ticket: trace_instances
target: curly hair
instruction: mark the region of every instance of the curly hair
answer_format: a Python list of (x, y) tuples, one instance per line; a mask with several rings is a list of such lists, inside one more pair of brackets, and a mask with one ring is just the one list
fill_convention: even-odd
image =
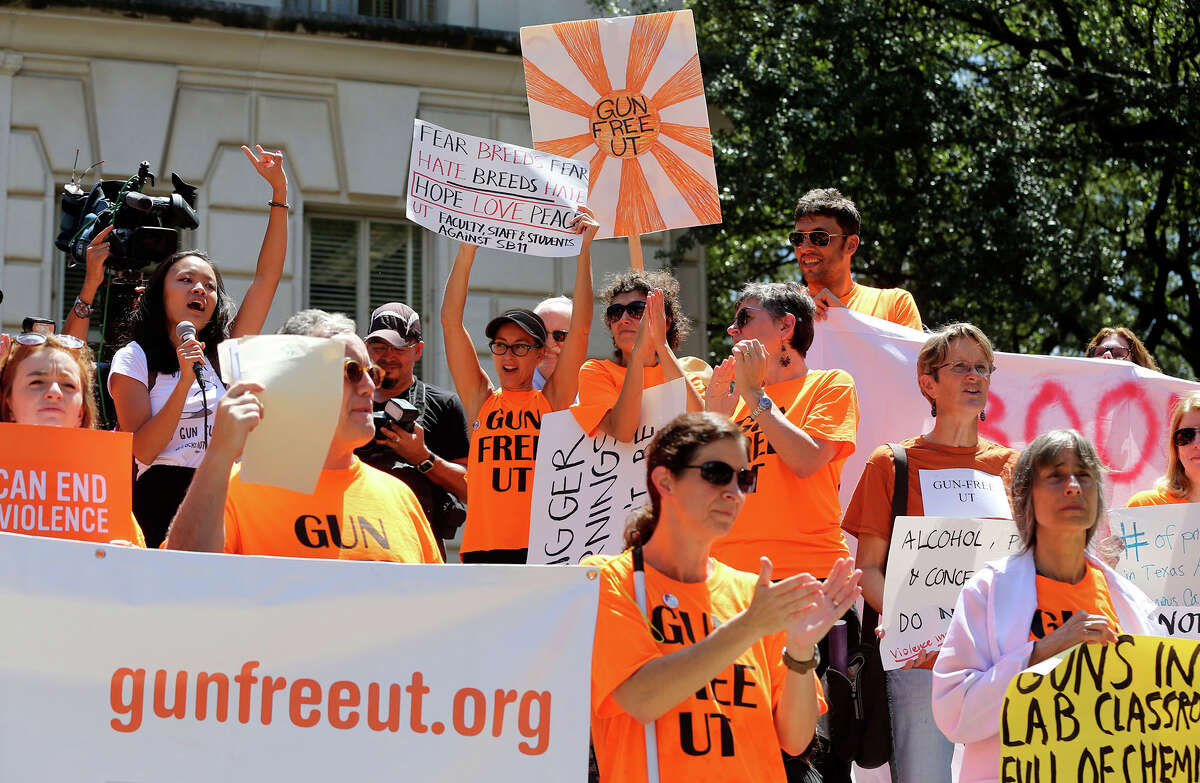
[(1124, 327), (1104, 327), (1094, 336), (1085, 349), (1085, 355), (1090, 353), (1092, 349), (1111, 336), (1117, 336), (1124, 340), (1130, 347), (1130, 358), (1133, 363), (1151, 370), (1160, 371), (1156, 361), (1142, 342), (1132, 331)]
[(127, 341), (136, 341), (146, 354), (149, 372), (170, 375), (179, 371), (178, 357), (169, 332), (164, 301), (165, 281), (173, 266), (186, 257), (196, 257), (209, 264), (213, 270), (217, 286), (217, 305), (207, 324), (198, 331), (196, 339), (205, 344), (205, 355), (213, 367), (219, 372), (217, 345), (228, 338), (235, 312), (235, 304), (225, 289), (221, 275), (208, 255), (198, 250), (178, 251), (160, 263), (155, 269), (127, 325)]
[(655, 467), (664, 466), (674, 474), (678, 474), (691, 462), (697, 450), (705, 445), (727, 439), (740, 441), (743, 448), (748, 448), (744, 433), (729, 417), (712, 412), (693, 412), (679, 415), (655, 434), (645, 452), (646, 470), (646, 482), (650, 503), (634, 511), (625, 530), (624, 539), (626, 547), (643, 546), (649, 541), (655, 530), (661, 513), (661, 495), (651, 479)]
[[(648, 295), (653, 289), (660, 289), (664, 296), (664, 311), (670, 322), (667, 334), (667, 341), (672, 350), (677, 350), (691, 330), (692, 322), (684, 313), (680, 299), (680, 283), (669, 271), (660, 269), (647, 271), (628, 271), (617, 273), (610, 277), (600, 295), (605, 307), (612, 304), (614, 297), (624, 293), (638, 292)], [(618, 364), (622, 363), (619, 349), (614, 349), (614, 356)]]

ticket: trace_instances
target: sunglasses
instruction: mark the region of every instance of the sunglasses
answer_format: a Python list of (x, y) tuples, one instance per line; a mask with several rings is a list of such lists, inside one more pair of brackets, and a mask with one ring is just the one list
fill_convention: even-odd
[(753, 316), (753, 312), (766, 312), (763, 308), (748, 306), (744, 306), (735, 314), (734, 325), (735, 329), (740, 330), (744, 328), (749, 322)]
[(15, 343), (26, 346), (34, 346), (46, 344), (48, 337), (53, 337), (64, 347), (71, 350), (77, 350), (81, 348), (85, 345), (84, 341), (72, 335), (55, 333), (49, 335), (38, 332), (24, 332), (13, 338)]
[(606, 321), (611, 324), (620, 321), (627, 311), (631, 319), (640, 320), (643, 316), (646, 309), (646, 302), (643, 300), (621, 304), (615, 303), (608, 306), (605, 312)]
[(1185, 427), (1176, 430), (1173, 434), (1173, 442), (1176, 447), (1182, 447), (1191, 444), (1195, 439), (1199, 428), (1195, 427)]
[(1101, 358), (1106, 352), (1111, 355), (1113, 359), (1122, 360), (1128, 359), (1131, 354), (1130, 350), (1120, 346), (1107, 346), (1097, 345), (1087, 351), (1087, 358)]
[(820, 230), (816, 230), (807, 232), (795, 231), (788, 236), (793, 247), (801, 247), (804, 243), (806, 238), (814, 247), (825, 247), (829, 245), (831, 237), (844, 237), (853, 236), (853, 234), (832, 234), (826, 231)]
[(382, 368), (376, 365), (365, 365), (354, 359), (346, 359), (344, 365), (344, 372), (346, 380), (353, 384), (358, 384), (362, 379), (364, 374), (368, 375), (376, 386), (379, 386), (383, 378), (384, 372)]
[(982, 378), (989, 378), (997, 368), (982, 363), (970, 364), (962, 362), (954, 362), (941, 365), (936, 370), (946, 369), (952, 374), (962, 376), (972, 373)]
[(534, 349), (541, 346), (527, 343), (516, 343), (510, 344), (493, 341), (488, 343), (492, 355), (503, 355), (510, 352), (514, 355), (520, 357), (524, 356)]
[(716, 487), (726, 487), (736, 476), (738, 488), (744, 493), (754, 492), (756, 487), (756, 479), (755, 472), (748, 468), (735, 469), (730, 465), (722, 461), (710, 460), (698, 465), (684, 465), (683, 469), (698, 469), (703, 480)]
[(552, 330), (550, 333), (555, 342), (561, 343), (565, 341), (568, 334), (568, 330)]

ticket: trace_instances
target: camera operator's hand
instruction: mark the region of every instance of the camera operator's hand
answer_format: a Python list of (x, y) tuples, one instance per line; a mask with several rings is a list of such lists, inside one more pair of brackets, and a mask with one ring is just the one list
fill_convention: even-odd
[(205, 344), (195, 339), (190, 339), (178, 345), (177, 354), (180, 370), (180, 376), (179, 383), (189, 387), (195, 379), (194, 365), (197, 361), (203, 363)]
[(0, 361), (7, 358), (10, 350), (12, 339), (7, 333), (0, 333)]
[(381, 437), (374, 442), (390, 447), (400, 458), (415, 466), (432, 457), (432, 453), (425, 445), (425, 432), (421, 426), (414, 424), (414, 432), (409, 434), (397, 426), (390, 424), (385, 424), (380, 429)]
[(86, 249), (86, 260), (85, 287), (80, 296), (84, 301), (92, 301), (88, 293), (94, 294), (97, 289), (104, 279), (105, 265), (110, 253), (108, 237), (115, 227), (110, 225), (95, 236)]
[(220, 402), (214, 419), (212, 437), (208, 451), (231, 462), (239, 457), (244, 449), (248, 435), (258, 424), (264, 414), (264, 407), (256, 395), (265, 389), (261, 384), (247, 381), (240, 381), (230, 386)]
[(255, 145), (257, 155), (247, 146), (243, 145), (242, 148), (246, 155), (260, 175), (271, 185), (273, 193), (273, 200), (285, 203), (287, 195), (287, 180), (283, 165), (283, 153), (266, 151), (259, 145)]

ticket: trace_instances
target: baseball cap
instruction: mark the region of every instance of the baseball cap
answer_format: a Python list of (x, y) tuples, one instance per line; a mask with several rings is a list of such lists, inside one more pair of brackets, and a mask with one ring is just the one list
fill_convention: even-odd
[(500, 327), (506, 323), (513, 323), (519, 327), (542, 345), (546, 344), (548, 334), (542, 318), (530, 310), (526, 309), (509, 309), (490, 321), (486, 326), (485, 333), (488, 339), (494, 339), (496, 333)]
[(396, 348), (407, 347), (421, 341), (421, 325), (419, 315), (407, 305), (399, 302), (392, 302), (380, 306), (372, 312), (367, 339), (382, 338)]

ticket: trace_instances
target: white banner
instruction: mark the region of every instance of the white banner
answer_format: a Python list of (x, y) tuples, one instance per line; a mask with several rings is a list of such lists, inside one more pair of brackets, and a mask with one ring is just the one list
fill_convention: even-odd
[(589, 171), (587, 163), (515, 145), (460, 133), (415, 119), (406, 205), (407, 218), (440, 235), (478, 246), (538, 256), (558, 257), (578, 255), (583, 236), (569, 228), (578, 206), (587, 204)]
[(889, 550), (881, 619), (886, 633), (879, 646), (884, 670), (898, 669), (923, 652), (940, 650), (961, 589), (985, 563), (1003, 558), (1021, 549), (1020, 539), (1012, 520), (897, 516)]
[(147, 551), (0, 533), (0, 627), (7, 629), (0, 666), (0, 780), (211, 783), (443, 780), (586, 780), (591, 651), (598, 595), (593, 569), (496, 566), (425, 566)]
[(1109, 517), (1112, 533), (1123, 538), (1125, 549), (1116, 568), (1160, 606), (1158, 633), (1168, 636), (1200, 640), (1200, 503), (1171, 505), (1110, 510)]
[[(1106, 478), (1109, 507), (1121, 506), (1137, 491), (1150, 488), (1166, 467), (1165, 443), (1170, 413), (1175, 401), (1200, 387), (1199, 383), (1172, 378), (1123, 361), (997, 353), (984, 422), (980, 423), (980, 436), (1018, 450), (1047, 430), (1068, 427), (1078, 430), (1096, 445), (1101, 458), (1112, 471)], [(917, 389), (916, 358), (927, 334), (842, 308), (832, 308), (826, 321), (817, 324), (814, 343), (807, 358), (811, 367), (845, 369), (854, 377), (861, 413), (855, 453), (848, 459), (842, 472), (841, 495), (843, 506), (848, 505), (867, 457), (880, 444), (900, 441), (931, 430), (930, 406)]]
[(622, 443), (599, 431), (593, 438), (585, 433), (569, 410), (544, 415), (538, 445), (532, 498), (528, 562), (532, 564), (575, 564), (588, 555), (620, 553), (624, 549), (623, 534), (630, 512), (650, 502), (646, 493), (644, 451), (656, 431), (686, 409), (685, 379), (679, 379), (644, 390), (641, 417), (633, 443)]

